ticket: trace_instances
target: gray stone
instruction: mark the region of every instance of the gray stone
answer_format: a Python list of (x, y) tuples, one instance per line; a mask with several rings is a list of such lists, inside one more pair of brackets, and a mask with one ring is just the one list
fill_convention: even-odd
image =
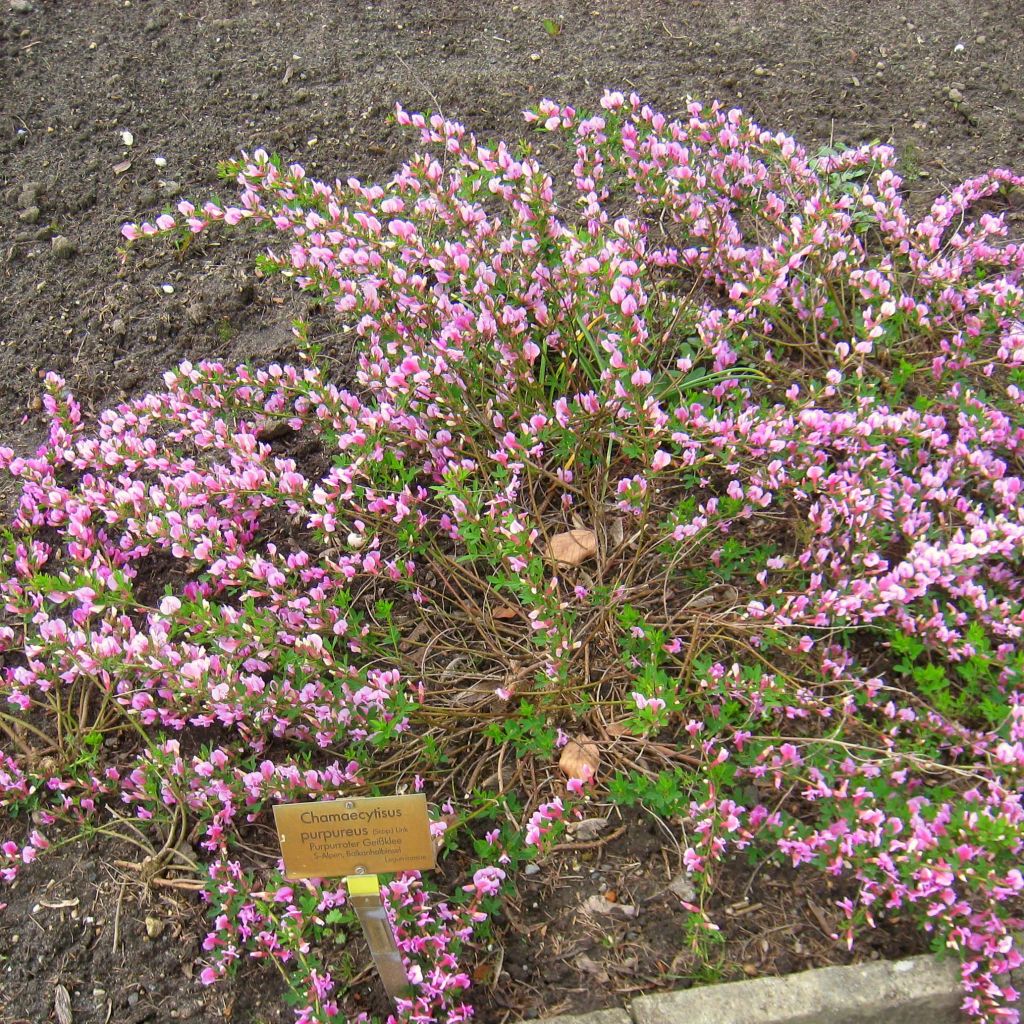
[(615, 1008), (588, 1013), (583, 1015), (566, 1015), (550, 1018), (545, 1018), (544, 1024), (632, 1024), (629, 1014), (623, 1009)]
[(630, 1007), (635, 1024), (825, 1024), (918, 1024), (961, 1024), (959, 1008), (963, 995), (959, 982), (958, 964), (951, 958), (942, 962), (932, 957), (917, 957), (906, 960), (815, 970), (780, 978), (763, 978), (635, 999)]

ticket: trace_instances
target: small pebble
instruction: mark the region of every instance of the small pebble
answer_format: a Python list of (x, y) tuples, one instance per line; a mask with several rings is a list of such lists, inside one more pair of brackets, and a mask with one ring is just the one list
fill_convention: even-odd
[(168, 283), (166, 283), (161, 285), (161, 290), (166, 294), (170, 295), (174, 293), (174, 286)]
[(167, 163), (167, 159), (161, 156), (154, 157), (154, 163), (158, 168), (162, 168), (166, 167)]
[(11, 12), (17, 14), (25, 14), (33, 12), (34, 7), (30, 0), (10, 0), (9, 5)]
[(984, 34), (980, 34), (976, 37), (975, 41), (978, 45), (982, 45), (987, 42), (987, 38)]
[(77, 252), (77, 247), (70, 239), (62, 235), (56, 235), (51, 240), (51, 249), (52, 253), (57, 259), (66, 260), (72, 258)]

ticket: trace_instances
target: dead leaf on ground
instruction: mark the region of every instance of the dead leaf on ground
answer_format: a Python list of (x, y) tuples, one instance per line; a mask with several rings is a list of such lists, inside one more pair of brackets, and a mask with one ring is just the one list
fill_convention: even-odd
[(574, 529), (563, 533), (555, 535), (549, 542), (547, 552), (549, 557), (561, 566), (577, 566), (591, 558), (595, 557), (597, 553), (597, 538), (594, 530), (584, 529)]
[(689, 876), (685, 873), (680, 873), (671, 880), (668, 885), (668, 890), (683, 902), (691, 903), (695, 902), (697, 895), (695, 885)]
[(624, 537), (624, 527), (622, 518), (614, 518), (609, 521), (607, 529), (607, 535), (610, 548), (614, 549), (618, 547), (623, 543)]
[(569, 740), (563, 749), (559, 761), (559, 768), (568, 778), (588, 781), (596, 776), (600, 763), (600, 754), (597, 744), (590, 740), (573, 738)]
[(604, 730), (610, 738), (615, 738), (623, 736), (633, 736), (632, 729), (624, 719), (623, 721), (611, 722), (604, 727)]
[(473, 980), (479, 985), (487, 985), (494, 988), (497, 984), (502, 972), (504, 956), (504, 949), (499, 947), (495, 955), (490, 959), (480, 962), (473, 970)]
[(132, 167), (132, 160), (125, 160), (118, 163), (113, 166), (113, 171), (116, 175), (120, 175), (126, 172)]
[(79, 906), (81, 900), (77, 897), (70, 899), (63, 899), (55, 902), (51, 902), (40, 900), (38, 906), (49, 909), (58, 909), (73, 908)]
[(448, 685), (458, 681), (472, 665), (472, 661), (467, 655), (457, 655), (450, 659), (440, 675), (440, 679), (443, 684)]
[(609, 975), (602, 965), (596, 962), (585, 954), (581, 953), (574, 958), (574, 964), (582, 973), (592, 975), (597, 982), (601, 984), (609, 982)]
[(501, 620), (510, 620), (518, 617), (519, 611), (515, 608), (508, 606), (498, 606), (492, 610), (491, 614), (494, 619)]
[(572, 822), (567, 827), (567, 832), (574, 839), (581, 841), (589, 841), (595, 839), (608, 825), (608, 817), (596, 817)]
[(808, 900), (808, 907), (824, 935), (831, 938), (837, 930), (829, 920), (825, 911), (819, 906)]
[(582, 903), (581, 909), (585, 912), (595, 916), (603, 916), (616, 918), (622, 920), (631, 920), (636, 918), (639, 912), (637, 907), (619, 902), (611, 902), (602, 894), (594, 894)]
[(687, 610), (700, 610), (715, 607), (730, 607), (736, 604), (739, 599), (739, 592), (737, 588), (730, 585), (715, 585), (693, 596), (683, 607)]
[(494, 687), (478, 679), (468, 687), (459, 690), (457, 694), (452, 697), (451, 703), (466, 706), (475, 706), (488, 701), (494, 697)]
[(54, 1008), (58, 1024), (72, 1024), (73, 1021), (70, 996), (68, 989), (59, 983), (55, 986), (54, 995)]

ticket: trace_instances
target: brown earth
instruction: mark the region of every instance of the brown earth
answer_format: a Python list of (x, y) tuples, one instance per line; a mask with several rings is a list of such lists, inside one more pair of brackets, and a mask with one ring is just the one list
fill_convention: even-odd
[[(89, 410), (143, 390), (180, 359), (287, 360), (294, 302), (253, 286), (249, 253), (210, 244), (180, 263), (166, 252), (137, 252), (121, 261), (119, 226), (157, 211), (179, 194), (202, 196), (214, 185), (217, 160), (260, 145), (304, 163), (312, 174), (380, 180), (392, 173), (416, 143), (386, 120), (397, 99), (411, 109), (440, 109), (486, 136), (519, 137), (522, 109), (545, 96), (593, 108), (604, 87), (634, 89), (665, 112), (679, 111), (688, 95), (742, 106), (765, 126), (787, 131), (812, 150), (831, 142), (890, 141), (897, 147), (911, 202), (919, 209), (948, 184), (996, 165), (1024, 168), (1024, 5), (1018, 0), (844, 0), (680, 0), (676, 2), (415, 0), (180, 0), (0, 0), (0, 443), (31, 451), (41, 438), (40, 378), (48, 369), (62, 373)], [(478, 1019), (490, 1022), (615, 1005), (636, 992), (746, 974), (779, 973), (847, 958), (829, 938), (832, 894), (821, 880), (735, 865), (708, 909), (727, 940), (697, 957), (686, 944), (678, 898), (666, 888), (679, 871), (676, 848), (653, 818), (644, 815), (610, 826), (596, 841), (558, 851), (521, 885), (520, 900), (498, 924), (498, 954), (481, 950), (476, 966)], [(193, 978), (204, 922), (188, 891), (148, 888), (118, 862), (134, 859), (127, 849), (99, 841), (73, 844), (25, 873), (0, 916), (0, 1023), (53, 1021), (57, 985), (67, 989), (75, 1024), (289, 1020), (273, 975), (248, 968), (233, 986), (202, 990)], [(854, 951), (860, 957), (915, 952), (921, 939), (888, 929)], [(367, 971), (356, 988), (372, 1011), (381, 1009), (374, 979)], [(638, 914), (587, 912), (580, 908), (593, 896)]]

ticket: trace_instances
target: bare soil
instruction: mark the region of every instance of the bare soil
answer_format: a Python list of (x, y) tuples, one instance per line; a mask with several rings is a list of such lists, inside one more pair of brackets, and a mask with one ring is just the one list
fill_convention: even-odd
[[(995, 165), (1024, 168), (1024, 56), (1021, 0), (788, 0), (584, 0), (527, 0), (499, 5), (473, 0), (178, 0), (9, 0), (0, 0), (0, 441), (27, 452), (41, 440), (40, 376), (56, 369), (91, 411), (153, 386), (162, 371), (183, 359), (286, 360), (294, 301), (254, 284), (247, 252), (210, 245), (181, 263), (165, 251), (121, 256), (119, 226), (158, 211), (179, 195), (202, 196), (215, 186), (216, 161), (259, 145), (304, 163), (313, 175), (384, 179), (408, 156), (416, 143), (387, 120), (396, 100), (411, 109), (440, 109), (486, 136), (515, 138), (525, 134), (519, 111), (546, 96), (592, 108), (605, 87), (635, 89), (664, 112), (679, 111), (688, 96), (742, 106), (767, 127), (789, 132), (809, 148), (879, 139), (896, 145), (912, 204), (920, 209), (948, 185)], [(680, 871), (676, 841), (656, 819), (638, 811), (588, 840), (569, 841), (527, 878), (498, 926), (494, 948), (477, 950), (475, 1000), (483, 1024), (616, 1005), (635, 993), (726, 978), (795, 971), (851, 958), (829, 937), (835, 892), (822, 880), (776, 868), (731, 867), (708, 908), (726, 942), (695, 951), (687, 941), (679, 895), (669, 887)], [(192, 891), (145, 885), (129, 866), (136, 852), (100, 839), (69, 845), (22, 875), (0, 917), (0, 1023), (55, 1021), (58, 986), (66, 988), (75, 1024), (179, 1020), (269, 1022), (290, 1020), (274, 975), (247, 967), (233, 985), (202, 989), (196, 980), (205, 919)], [(921, 937), (887, 926), (854, 949), (858, 958), (919, 952)], [(355, 988), (368, 1010), (382, 1010), (377, 982), (367, 970)], [(0, 840), (16, 828), (0, 821)]]

